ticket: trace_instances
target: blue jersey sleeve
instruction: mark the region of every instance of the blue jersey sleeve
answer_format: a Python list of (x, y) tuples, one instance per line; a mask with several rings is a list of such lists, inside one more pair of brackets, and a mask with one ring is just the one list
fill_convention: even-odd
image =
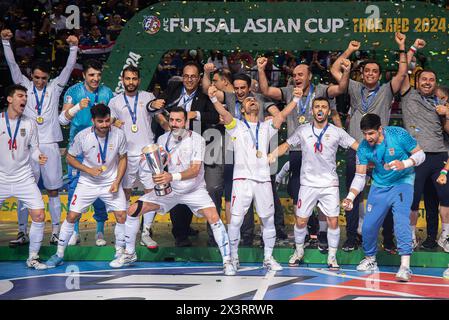
[(368, 152), (369, 150), (366, 145), (366, 141), (363, 141), (359, 146), (358, 150), (357, 151), (357, 163), (355, 164), (362, 165), (368, 165), (369, 162), (368, 157)]
[(412, 150), (416, 148), (417, 144), (417, 143), (416, 139), (411, 136), (404, 128), (398, 127), (391, 127), (390, 130), (396, 142), (397, 143), (405, 150), (410, 154)]
[(68, 88), (64, 96), (64, 103), (68, 103), (68, 97), (71, 97), (72, 101), (71, 101), (72, 103), (75, 99), (75, 88), (76, 87), (72, 86)]

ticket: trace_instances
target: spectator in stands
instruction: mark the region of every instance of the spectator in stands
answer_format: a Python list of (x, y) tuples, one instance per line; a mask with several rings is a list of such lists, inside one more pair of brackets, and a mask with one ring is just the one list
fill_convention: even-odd
[(213, 63), (216, 69), (229, 68), (228, 63), (226, 56), (224, 56), (223, 52), (218, 50), (211, 50), (210, 52), (210, 56), (207, 61), (207, 63)]
[(16, 55), (19, 61), (22, 60), (26, 60), (28, 61), (33, 57), (34, 53), (33, 43), (34, 37), (34, 33), (31, 28), (29, 20), (27, 18), (23, 18), (19, 25), (19, 29), (15, 31)]
[(110, 43), (109, 42), (102, 34), (99, 27), (95, 25), (91, 27), (88, 38), (87, 36), (81, 39), (80, 44), (84, 46), (96, 46), (107, 45)]
[(120, 33), (123, 28), (123, 24), (121, 16), (118, 14), (114, 14), (109, 20), (109, 25), (107, 28), (106, 37), (108, 41), (115, 41), (118, 37)]

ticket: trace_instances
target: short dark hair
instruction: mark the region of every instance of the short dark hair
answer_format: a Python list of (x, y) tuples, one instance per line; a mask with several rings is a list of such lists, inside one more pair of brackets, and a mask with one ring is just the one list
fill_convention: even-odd
[(132, 65), (128, 65), (127, 67), (122, 70), (122, 77), (124, 77), (126, 71), (127, 72), (136, 73), (139, 79), (140, 77), (140, 69), (137, 67)]
[(184, 116), (184, 119), (187, 120), (187, 113), (185, 109), (181, 107), (177, 106), (172, 108), (171, 108), (169, 112), (171, 113), (172, 112), (182, 112)]
[(48, 65), (49, 64), (42, 60), (37, 60), (32, 64), (31, 69), (32, 74), (36, 69), (37, 69), (48, 74), (50, 74), (50, 69)]
[(329, 99), (328, 99), (325, 97), (316, 97), (318, 98), (314, 98), (312, 102), (312, 107), (316, 101), (326, 101), (329, 107), (330, 107), (330, 103)]
[(437, 80), (437, 74), (434, 70), (430, 69), (422, 69), (417, 72), (415, 76), (416, 76), (416, 81), (419, 81), (419, 79), (424, 72), (433, 73), (435, 76), (435, 80)]
[(381, 120), (379, 116), (375, 114), (369, 113), (363, 116), (360, 122), (360, 128), (362, 131), (373, 130), (378, 130), (381, 125)]
[(197, 65), (199, 64), (193, 61), (188, 61), (190, 62), (185, 63), (182, 70), (184, 74), (184, 72), (185, 68), (189, 66), (192, 66), (196, 68), (199, 75), (201, 73), (201, 69), (199, 65)]
[(250, 86), (251, 88), (251, 78), (247, 75), (243, 73), (238, 73), (233, 76), (232, 83), (237, 80), (241, 80), (246, 82), (249, 88)]
[(102, 103), (100, 103), (93, 106), (90, 111), (93, 119), (98, 118), (104, 118), (111, 115), (111, 112), (109, 107)]
[(5, 90), (6, 96), (11, 97), (13, 96), (16, 91), (22, 91), (27, 92), (27, 88), (21, 85), (17, 84), (15, 84), (8, 86)]
[(213, 72), (214, 75), (217, 74), (221, 77), (227, 79), (229, 83), (232, 83), (232, 74), (230, 70), (226, 68), (220, 68)]
[(363, 71), (363, 70), (366, 66), (368, 64), (375, 64), (377, 65), (379, 69), (379, 73), (382, 73), (382, 67), (377, 61), (373, 59), (369, 59), (364, 62), (363, 63), (361, 67), (362, 73)]
[(84, 62), (83, 63), (83, 73), (86, 73), (89, 68), (91, 68), (97, 70), (102, 71), (102, 67), (103, 67), (101, 62), (97, 60), (93, 59), (89, 59)]

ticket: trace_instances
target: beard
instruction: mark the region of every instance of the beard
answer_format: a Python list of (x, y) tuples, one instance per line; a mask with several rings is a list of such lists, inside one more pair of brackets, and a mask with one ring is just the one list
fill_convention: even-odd
[(131, 93), (136, 91), (137, 90), (137, 86), (129, 85), (127, 86), (125, 86), (126, 91)]

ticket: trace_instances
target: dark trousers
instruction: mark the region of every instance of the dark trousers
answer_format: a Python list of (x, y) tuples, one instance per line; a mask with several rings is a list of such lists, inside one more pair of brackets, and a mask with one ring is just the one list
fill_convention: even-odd
[(436, 239), (438, 234), (439, 212), (439, 202), (437, 192), (435, 188), (431, 179), (427, 179), (424, 190), (424, 202), (426, 215), (427, 237), (430, 237), (432, 239)]

